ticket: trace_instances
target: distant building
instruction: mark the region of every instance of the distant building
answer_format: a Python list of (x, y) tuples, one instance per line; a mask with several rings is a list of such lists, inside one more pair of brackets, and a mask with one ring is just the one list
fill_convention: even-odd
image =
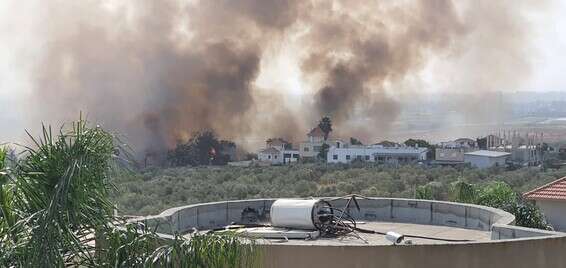
[(548, 221), (557, 231), (566, 231), (566, 177), (565, 177), (528, 192), (523, 195), (525, 199), (533, 200), (538, 207), (542, 210)]
[(475, 140), (468, 138), (460, 138), (453, 141), (443, 142), (440, 143), (440, 147), (445, 148), (477, 148), (478, 146), (477, 142)]
[(411, 147), (404, 146), (394, 147), (384, 147), (379, 145), (361, 146), (354, 146), (350, 145), (341, 147), (331, 146), (327, 155), (327, 163), (349, 163), (355, 160), (370, 162), (375, 162), (383, 164), (391, 164), (396, 165), (414, 163), (426, 160), (426, 157), (428, 150), (427, 148)]
[(284, 150), (287, 148), (292, 147), (291, 143), (281, 138), (273, 138), (266, 140), (266, 148), (275, 148), (280, 150)]
[(508, 131), (495, 135), (491, 134), (481, 140), (485, 140), (485, 149), (492, 151), (506, 152), (511, 154), (509, 161), (516, 165), (533, 166), (541, 164), (543, 160), (543, 133), (535, 133), (533, 134), (527, 133), (523, 135), (515, 131)]
[(269, 147), (261, 150), (258, 153), (258, 160), (264, 162), (268, 162), (272, 164), (282, 164), (283, 162), (282, 151), (279, 150), (273, 147)]
[(320, 127), (316, 127), (310, 131), (307, 135), (307, 140), (300, 143), (299, 148), (299, 153), (301, 158), (316, 158), (320, 152), (321, 148), (324, 143), (328, 144), (330, 147), (335, 146), (340, 148), (347, 144), (343, 141), (339, 139), (330, 139), (324, 140), (324, 133)]
[(438, 145), (441, 147), (435, 149), (435, 162), (439, 164), (445, 164), (464, 163), (464, 154), (468, 152), (476, 151), (478, 148), (477, 143), (475, 140), (467, 138), (462, 138), (447, 142), (442, 142)]
[(292, 149), (292, 145), (288, 142), (279, 138), (274, 139), (268, 139), (266, 142), (266, 148), (262, 149), (258, 152), (258, 160), (261, 162), (267, 163), (275, 165), (280, 164), (288, 164), (293, 162), (297, 162), (300, 156), (298, 150)]
[(400, 144), (395, 142), (384, 140), (386, 141), (382, 141), (378, 143), (373, 144), (375, 145), (380, 146), (387, 148), (394, 147), (398, 147), (403, 146)]
[(510, 153), (493, 151), (481, 150), (470, 152), (464, 154), (464, 162), (469, 164), (473, 167), (482, 168), (488, 168), (498, 166), (505, 167), (508, 160), (511, 155)]

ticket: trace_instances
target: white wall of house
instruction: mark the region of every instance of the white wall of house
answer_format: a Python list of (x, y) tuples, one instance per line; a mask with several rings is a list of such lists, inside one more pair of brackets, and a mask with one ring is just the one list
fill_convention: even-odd
[(435, 151), (435, 160), (440, 161), (446, 161), (463, 162), (464, 160), (464, 154), (467, 152), (471, 151), (473, 149), (463, 148), (436, 148)]
[(300, 153), (299, 150), (284, 150), (282, 154), (284, 164), (285, 163), (293, 163), (298, 161), (300, 157)]
[(299, 149), (301, 158), (302, 157), (314, 157), (318, 156), (321, 147), (323, 143), (322, 141), (320, 142), (313, 142), (307, 141), (300, 143)]
[(548, 221), (554, 228), (555, 230), (560, 231), (566, 231), (566, 201), (552, 200), (536, 200), (536, 205), (542, 210)]
[(259, 154), (258, 152), (258, 160), (261, 161), (265, 162), (269, 162), (272, 164), (279, 164), (283, 163), (283, 157), (281, 153), (264, 153), (260, 152)]
[[(324, 140), (322, 139), (318, 139), (318, 138), (311, 141), (307, 141), (300, 143), (299, 148), (299, 153), (301, 157), (308, 157), (312, 158), (317, 157), (323, 144), (324, 144)], [(341, 140), (330, 140), (326, 141), (326, 145), (327, 143), (331, 148), (332, 146), (342, 148), (348, 146), (346, 143)]]
[(426, 160), (426, 155), (428, 151), (426, 148), (403, 147), (393, 148), (388, 148), (372, 146), (351, 146), (344, 148), (339, 148), (332, 146), (329, 150), (327, 157), (327, 163), (348, 163), (357, 159), (360, 160), (370, 162), (377, 162), (391, 164), (413, 163), (414, 162)]
[(258, 153), (258, 160), (263, 162), (267, 162), (273, 165), (290, 163), (297, 162), (300, 157), (299, 152), (298, 150), (289, 150), (279, 151), (279, 150), (276, 152), (272, 150), (267, 151), (263, 150), (259, 152)]
[(508, 157), (509, 156), (503, 156), (495, 157), (489, 156), (473, 155), (465, 154), (464, 157), (464, 162), (469, 163), (473, 167), (479, 168), (481, 169), (488, 168), (496, 166), (500, 166), (503, 167), (506, 165), (506, 161)]

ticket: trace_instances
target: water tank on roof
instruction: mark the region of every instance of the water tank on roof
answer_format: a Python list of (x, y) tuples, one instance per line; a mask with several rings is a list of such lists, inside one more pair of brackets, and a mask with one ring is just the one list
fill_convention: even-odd
[(310, 200), (288, 199), (278, 199), (271, 205), (271, 223), (273, 227), (278, 227), (299, 229), (308, 230), (316, 230), (314, 219), (317, 214), (323, 205), (321, 200), (316, 199)]

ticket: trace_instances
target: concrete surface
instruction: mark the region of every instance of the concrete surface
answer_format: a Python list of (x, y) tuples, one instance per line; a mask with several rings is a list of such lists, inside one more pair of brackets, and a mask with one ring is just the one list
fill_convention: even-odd
[[(405, 235), (415, 235), (435, 238), (478, 241), (487, 241), (491, 240), (490, 232), (484, 231), (467, 229), (442, 226), (436, 226), (405, 223), (383, 222), (370, 222), (361, 224), (357, 227), (377, 231), (383, 233), (390, 231)], [(325, 238), (321, 237), (314, 240), (309, 240), (291, 239), (283, 243), (280, 239), (268, 240), (260, 240), (260, 244), (279, 244), (284, 243), (287, 245), (324, 245), (328, 246), (345, 245), (393, 245), (383, 235), (377, 234), (370, 234), (357, 232), (356, 234), (350, 234), (346, 236), (337, 238)], [(413, 238), (407, 237), (406, 240), (411, 240), (413, 244), (445, 244), (449, 242), (418, 238)]]

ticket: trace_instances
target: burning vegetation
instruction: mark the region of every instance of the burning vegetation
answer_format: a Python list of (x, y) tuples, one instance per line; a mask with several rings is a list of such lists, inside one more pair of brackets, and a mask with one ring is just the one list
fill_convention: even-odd
[[(524, 61), (521, 54), (529, 44), (524, 12), (531, 7), (511, 1), (454, 1), (448, 0), (410, 1), (245, 0), (235, 1), (138, 1), (118, 3), (101, 1), (82, 2), (79, 6), (73, 1), (41, 2), (46, 13), (40, 32), (45, 44), (35, 69), (32, 96), (37, 117), (51, 116), (50, 121), (67, 121), (81, 110), (87, 112), (90, 118), (126, 135), (136, 151), (152, 154), (169, 150), (181, 141), (187, 142), (191, 133), (204, 129), (213, 129), (221, 136), (247, 146), (251, 145), (248, 138), (270, 136), (290, 139), (305, 131), (309, 123), (322, 116), (329, 115), (344, 133), (339, 136), (354, 136), (364, 140), (386, 133), (399, 114), (404, 101), (401, 97), (419, 93), (418, 87), (410, 85), (432, 61), (440, 59), (448, 63), (446, 69), (455, 82), (448, 87), (474, 92), (498, 90), (515, 86), (521, 74), (528, 74), (528, 62)], [(281, 56), (294, 60), (299, 73), (301, 101), (289, 100), (285, 92), (298, 89), (258, 87), (257, 78), (266, 73), (272, 59)], [(463, 114), (469, 114), (468, 105), (455, 105)], [(477, 78), (474, 83), (461, 78), (470, 74)], [(290, 76), (283, 71), (278, 72), (278, 76)], [(484, 116), (483, 112), (473, 112), (474, 116)]]

